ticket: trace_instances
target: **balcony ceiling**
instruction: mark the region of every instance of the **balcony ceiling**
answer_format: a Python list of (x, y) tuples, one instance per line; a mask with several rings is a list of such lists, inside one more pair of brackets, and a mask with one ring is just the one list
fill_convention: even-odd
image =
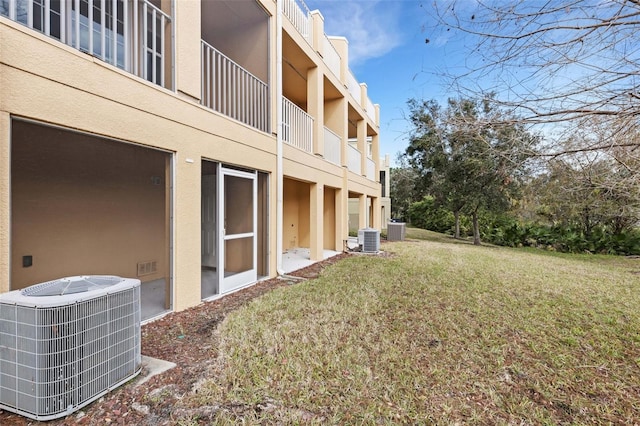
[(378, 134), (378, 132), (368, 124), (367, 125), (367, 136), (374, 136)]
[(262, 25), (268, 17), (263, 8), (255, 0), (202, 0), (202, 30), (204, 39), (212, 41), (222, 38), (227, 38), (242, 32), (246, 28)]
[(342, 98), (343, 96), (339, 90), (331, 83), (329, 79), (325, 77), (324, 82), (324, 99), (327, 100), (333, 100)]
[(348, 117), (349, 121), (357, 122), (363, 119), (359, 112), (350, 104), (349, 103), (348, 112)]
[(285, 97), (300, 106), (304, 108), (307, 102), (307, 74), (309, 69), (315, 67), (314, 63), (287, 33), (283, 33), (282, 44), (283, 42), (283, 62), (282, 66), (283, 74), (283, 89)]

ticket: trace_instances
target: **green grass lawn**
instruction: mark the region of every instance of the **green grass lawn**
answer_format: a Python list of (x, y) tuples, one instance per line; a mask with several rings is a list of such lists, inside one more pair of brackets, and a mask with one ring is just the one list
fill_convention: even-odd
[(200, 383), (196, 392), (184, 397), (184, 404), (222, 406), (215, 418), (220, 423), (267, 423), (394, 424), (398, 423), (553, 424), (633, 424), (640, 419), (640, 260), (601, 256), (569, 255), (492, 247), (477, 247), (439, 234), (409, 229), (407, 241), (382, 245), (389, 256), (355, 255), (326, 269), (318, 279), (275, 290), (231, 314), (219, 327), (220, 355), (213, 364), (210, 377)]

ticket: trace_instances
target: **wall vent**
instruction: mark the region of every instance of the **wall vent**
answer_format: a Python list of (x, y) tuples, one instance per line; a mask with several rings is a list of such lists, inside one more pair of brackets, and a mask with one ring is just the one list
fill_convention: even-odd
[(147, 261), (145, 262), (141, 262), (137, 263), (137, 276), (141, 276), (153, 274), (153, 273), (157, 272), (157, 261)]
[(140, 280), (111, 276), (76, 276), (47, 282), (0, 295), (0, 408), (37, 420), (49, 420), (69, 415), (137, 375), (141, 369), (140, 304)]

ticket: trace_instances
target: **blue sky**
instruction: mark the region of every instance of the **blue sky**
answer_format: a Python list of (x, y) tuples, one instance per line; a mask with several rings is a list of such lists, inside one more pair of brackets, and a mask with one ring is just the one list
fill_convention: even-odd
[[(380, 130), (380, 155), (389, 154), (394, 161), (398, 152), (403, 152), (407, 145), (407, 132), (410, 127), (405, 118), (407, 112), (406, 103), (409, 98), (446, 100), (447, 94), (436, 74), (444, 68), (458, 65), (460, 61), (455, 42), (430, 35), (431, 22), (428, 10), (433, 0), (305, 0), (311, 10), (319, 9), (325, 19), (325, 31), (326, 35), (345, 36), (349, 41), (350, 67), (358, 81), (367, 83), (369, 98), (381, 106)], [(424, 43), (429, 37), (430, 43)]]

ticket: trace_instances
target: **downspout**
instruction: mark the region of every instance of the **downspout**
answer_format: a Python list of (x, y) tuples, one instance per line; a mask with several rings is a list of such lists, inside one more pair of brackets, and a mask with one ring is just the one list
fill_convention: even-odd
[(283, 98), (282, 76), (282, 0), (276, 0), (277, 9), (276, 16), (276, 97), (277, 101), (276, 112), (277, 134), (277, 153), (276, 174), (277, 178), (276, 187), (276, 226), (277, 230), (276, 235), (276, 271), (279, 276), (285, 274), (282, 268), (283, 248), (283, 144), (282, 129), (283, 125), (282, 120), (282, 96)]

